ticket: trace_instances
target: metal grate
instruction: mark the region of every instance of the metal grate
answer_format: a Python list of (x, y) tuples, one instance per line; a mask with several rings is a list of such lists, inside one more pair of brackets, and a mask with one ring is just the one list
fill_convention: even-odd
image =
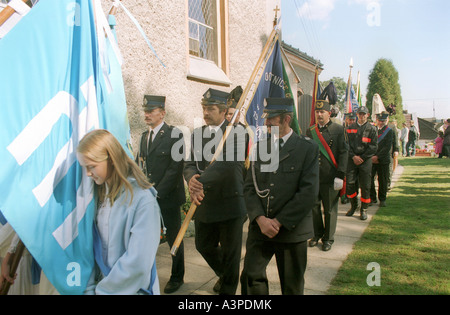
[(190, 54), (201, 58), (210, 60), (217, 63), (217, 37), (216, 33), (217, 23), (217, 0), (189, 0), (189, 48)]

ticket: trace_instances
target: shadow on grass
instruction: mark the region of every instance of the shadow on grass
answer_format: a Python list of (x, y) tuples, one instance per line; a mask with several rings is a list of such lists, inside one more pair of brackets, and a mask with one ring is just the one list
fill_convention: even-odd
[[(450, 234), (449, 230), (450, 222), (450, 159), (445, 161), (427, 158), (402, 159), (401, 163), (405, 168), (403, 175), (396, 184), (387, 199), (388, 207), (379, 209), (360, 241), (356, 242), (355, 247), (333, 281), (328, 294), (379, 294), (402, 295), (433, 294), (446, 295), (450, 294), (450, 279), (448, 269), (450, 262)], [(371, 271), (366, 269), (369, 262), (377, 262), (381, 267), (381, 287), (370, 287), (366, 280)]]

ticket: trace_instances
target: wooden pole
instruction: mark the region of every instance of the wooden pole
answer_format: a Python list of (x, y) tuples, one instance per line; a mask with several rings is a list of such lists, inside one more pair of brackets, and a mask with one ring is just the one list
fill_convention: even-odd
[[(9, 263), (10, 265), (10, 278), (14, 278), (15, 275), (19, 264), (23, 254), (25, 247), (22, 241), (20, 239), (15, 252), (16, 253), (11, 254)], [(0, 290), (0, 295), (7, 295), (11, 285), (11, 283), (5, 280), (3, 285)]]
[[(246, 98), (251, 88), (251, 86), (255, 80), (262, 64), (265, 59), (267, 54), (275, 39), (278, 34), (275, 28), (274, 28), (263, 50), (255, 68), (243, 93), (236, 107), (240, 111), (244, 104)], [(196, 204), (192, 204), (188, 212), (178, 233), (173, 245), (171, 249), (171, 255), (176, 256), (177, 251), (183, 239), (188, 227), (191, 220), (197, 208)], [(219, 145), (210, 163), (210, 165), (215, 161), (222, 150), (226, 140), (229, 135), (231, 131), (231, 127), (233, 126), (236, 115), (235, 115), (233, 120), (229, 123), (227, 128)]]
[[(111, 11), (110, 9), (109, 15), (116, 15), (117, 11), (117, 7), (114, 5), (111, 7)], [(123, 0), (119, 0), (121, 1)]]
[[(8, 6), (6, 6), (0, 13), (0, 26), (1, 26), (16, 12), (12, 7)], [(21, 0), (25, 3), (29, 0)]]

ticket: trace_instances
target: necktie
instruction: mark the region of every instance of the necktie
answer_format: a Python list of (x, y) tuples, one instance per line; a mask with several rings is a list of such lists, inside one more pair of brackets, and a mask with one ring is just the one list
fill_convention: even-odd
[(150, 133), (150, 134), (147, 145), (147, 155), (150, 151), (150, 149), (152, 144), (153, 138), (153, 133), (154, 135), (153, 129)]

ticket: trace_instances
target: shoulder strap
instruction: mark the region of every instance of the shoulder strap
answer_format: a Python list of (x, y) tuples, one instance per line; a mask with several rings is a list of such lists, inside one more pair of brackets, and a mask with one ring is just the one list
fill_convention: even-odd
[(380, 143), (391, 129), (392, 128), (387, 127), (383, 132), (382, 134), (378, 135), (378, 143)]
[(319, 145), (319, 149), (321, 152), (327, 159), (335, 168), (338, 168), (338, 165), (332, 152), (322, 135), (319, 131), (317, 125), (315, 125), (310, 127), (310, 130), (313, 138), (315, 142)]

